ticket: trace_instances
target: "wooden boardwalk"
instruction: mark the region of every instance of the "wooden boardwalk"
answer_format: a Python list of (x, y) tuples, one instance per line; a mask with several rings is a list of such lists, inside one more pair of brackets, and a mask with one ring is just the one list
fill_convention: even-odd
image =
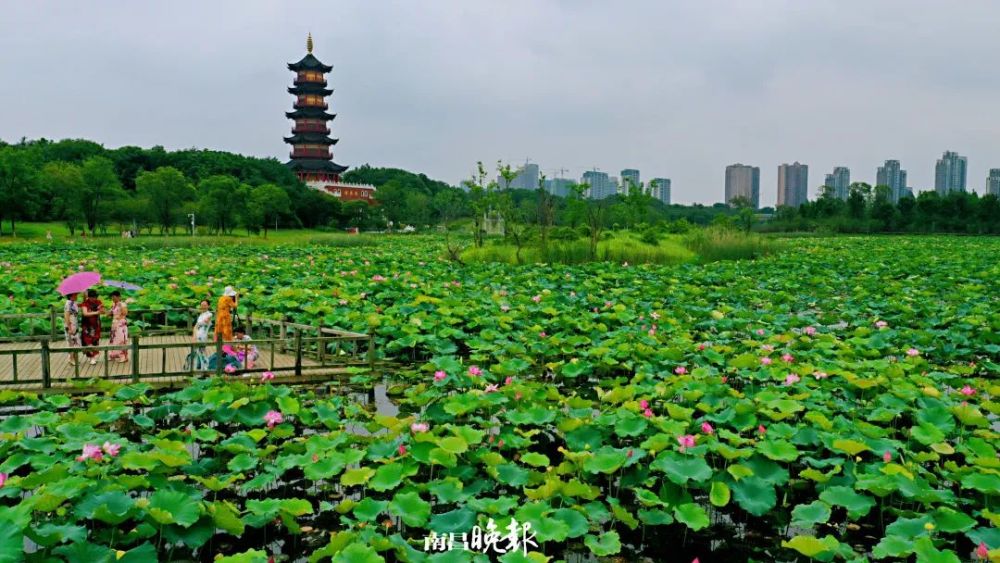
[[(69, 364), (70, 356), (64, 341), (53, 340), (50, 344), (50, 379), (53, 386), (71, 384), (74, 380), (109, 379), (128, 381), (133, 375), (133, 365), (130, 351), (129, 361), (122, 364), (107, 357), (109, 350), (100, 351), (95, 365), (90, 364), (89, 359), (82, 354), (78, 354), (78, 367)], [(41, 386), (42, 363), (41, 344), (36, 341), (0, 343), (0, 387), (9, 386), (28, 387)], [(191, 350), (188, 346), (163, 348), (141, 349), (139, 353), (139, 372), (143, 381), (165, 381), (190, 379), (190, 375), (185, 374), (187, 357)], [(260, 356), (254, 366), (255, 372), (247, 376), (259, 377), (261, 369), (271, 370), (278, 376), (294, 374), (296, 359), (293, 350), (281, 351), (278, 345), (258, 345)], [(144, 336), (141, 340), (143, 345), (182, 344), (191, 343), (187, 335)], [(315, 368), (323, 366), (314, 360), (304, 356), (301, 361), (302, 368)], [(207, 352), (210, 356), (214, 351), (214, 343), (209, 343)], [(25, 353), (10, 354), (14, 349)], [(108, 346), (107, 341), (102, 341), (101, 345)]]

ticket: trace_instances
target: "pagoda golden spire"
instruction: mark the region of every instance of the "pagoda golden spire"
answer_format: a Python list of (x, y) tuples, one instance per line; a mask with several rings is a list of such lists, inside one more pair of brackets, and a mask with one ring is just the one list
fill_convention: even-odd
[(306, 44), (307, 48), (307, 52), (311, 54), (313, 50), (313, 40), (310, 32), (307, 37), (307, 42)]

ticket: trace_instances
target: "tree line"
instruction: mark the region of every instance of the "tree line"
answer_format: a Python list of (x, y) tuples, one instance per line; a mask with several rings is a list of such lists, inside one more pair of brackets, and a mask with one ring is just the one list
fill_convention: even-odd
[(190, 215), (212, 234), (228, 234), (241, 227), (251, 232), (264, 232), (278, 224), (287, 227), (333, 227), (360, 226), (373, 213), (365, 202), (343, 202), (305, 187), (285, 165), (274, 159), (261, 159), (220, 151), (192, 149), (168, 151), (159, 146), (147, 149), (131, 146), (109, 149), (88, 140), (51, 141), (43, 139), (0, 145), (0, 235), (5, 221), (13, 233), (18, 221), (64, 221), (71, 232), (106, 232), (112, 227), (171, 233), (190, 228)]
[(933, 191), (920, 192), (916, 197), (908, 195), (893, 203), (889, 186), (873, 186), (859, 182), (850, 185), (846, 200), (838, 199), (830, 187), (821, 188), (821, 196), (796, 208), (780, 207), (775, 211), (774, 218), (760, 228), (772, 231), (820, 231), (850, 233), (898, 232), (930, 233), (1000, 234), (1000, 199), (992, 194), (980, 196), (974, 192), (952, 191), (942, 196)]

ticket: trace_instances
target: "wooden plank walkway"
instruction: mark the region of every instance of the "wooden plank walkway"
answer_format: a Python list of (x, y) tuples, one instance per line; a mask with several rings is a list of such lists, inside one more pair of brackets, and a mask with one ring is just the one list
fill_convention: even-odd
[[(69, 355), (65, 341), (53, 340), (50, 345), (51, 379), (53, 386), (64, 385), (74, 380), (111, 379), (128, 380), (132, 375), (132, 358), (126, 363), (120, 363), (106, 357), (107, 351), (100, 352), (95, 366), (82, 353), (78, 355), (78, 369), (69, 364)], [(0, 387), (8, 386), (21, 381), (38, 381), (40, 386), (42, 367), (40, 342), (0, 342), (0, 351), (25, 350), (24, 354), (0, 354)], [(139, 354), (139, 370), (142, 381), (154, 381), (187, 380), (191, 375), (177, 374), (185, 370), (185, 361), (192, 348), (186, 347), (142, 349)], [(282, 353), (276, 345), (273, 354), (270, 345), (258, 345), (260, 356), (254, 366), (256, 370), (269, 369), (277, 375), (294, 374), (295, 358), (292, 350)], [(141, 337), (141, 345), (146, 345), (190, 343), (190, 337), (185, 334)], [(319, 363), (307, 357), (302, 357), (302, 368), (319, 367)], [(215, 348), (214, 343), (208, 345), (208, 355), (212, 354)], [(259, 378), (259, 372), (248, 375)], [(109, 345), (105, 339), (100, 345)]]

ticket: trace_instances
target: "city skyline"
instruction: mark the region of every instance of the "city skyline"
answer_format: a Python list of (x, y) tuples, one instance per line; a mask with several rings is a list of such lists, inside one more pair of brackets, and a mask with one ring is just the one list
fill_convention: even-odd
[[(424, 5), (348, 1), (332, 4), (306, 0), (294, 12), (279, 4), (248, 1), (235, 10), (223, 3), (136, 4), (112, 0), (102, 3), (66, 3), (57, 11), (35, 3), (11, 3), (0, 23), (0, 48), (18, 55), (3, 61), (5, 76), (33, 76), (30, 95), (19, 80), (0, 81), (0, 138), (10, 143), (24, 138), (87, 138), (111, 147), (130, 145), (176, 149), (199, 147), (283, 160), (288, 153), (280, 138), (288, 131), (285, 63), (300, 54), (303, 37), (312, 30), (319, 58), (334, 67), (329, 79), (337, 87), (329, 111), (337, 114), (338, 158), (357, 167), (365, 163), (413, 170), (454, 185), (469, 177), (477, 161), (519, 163), (532, 156), (549, 178), (557, 168), (573, 179), (592, 168), (664, 171), (672, 178), (673, 199), (679, 203), (720, 201), (719, 175), (727, 164), (739, 161), (761, 165), (762, 207), (776, 203), (777, 165), (793, 157), (822, 172), (846, 165), (862, 182), (875, 183), (871, 174), (890, 156), (903, 162), (915, 190), (934, 189), (935, 162), (943, 150), (956, 150), (969, 159), (967, 189), (981, 191), (989, 170), (1000, 166), (1000, 120), (995, 119), (994, 93), (1000, 84), (990, 54), (1000, 49), (1000, 5), (974, 0), (942, 10), (933, 1), (817, 4), (790, 9), (782, 3), (686, 3), (570, 4), (552, 1), (473, 5), (446, 1)], [(628, 24), (635, 41), (594, 43), (589, 38), (615, 24)], [(959, 26), (964, 30), (942, 45), (927, 41)], [(620, 75), (625, 70), (630, 87), (596, 77)], [(835, 90), (808, 87), (809, 82), (853, 85)], [(55, 61), (62, 67), (57, 74), (36, 71)], [(500, 77), (532, 88), (504, 88)], [(816, 198), (820, 177), (809, 186), (809, 199)], [(185, 10), (198, 8), (200, 18), (183, 17)]]

